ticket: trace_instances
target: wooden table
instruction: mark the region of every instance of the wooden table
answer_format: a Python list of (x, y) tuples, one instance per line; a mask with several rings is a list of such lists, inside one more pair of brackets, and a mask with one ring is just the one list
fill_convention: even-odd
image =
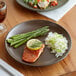
[(10, 29), (12, 29), (15, 25), (20, 23), (26, 21), (34, 19), (42, 19), (51, 21), (55, 22), (56, 21), (54, 21), (50, 19), (40, 15), (35, 12), (30, 11), (18, 5), (15, 1), (16, 0), (6, 0), (7, 5), (8, 9), (7, 17), (6, 18), (4, 22), (6, 25), (8, 29), (6, 33), (5, 32), (1, 38), (0, 36), (0, 58), (1, 58), (7, 62), (9, 64), (19, 71), (25, 75), (23, 76), (57, 76), (67, 73), (71, 72), (76, 70), (76, 6), (69, 11), (59, 22), (56, 22), (57, 23), (61, 25), (66, 29), (68, 29), (66, 30), (70, 33), (72, 40), (72, 48), (69, 54), (65, 59), (61, 61), (56, 64), (50, 65), (51, 66), (41, 67), (35, 67), (27, 66), (17, 62), (12, 58), (10, 57), (5, 48), (4, 42), (5, 40), (5, 38)]

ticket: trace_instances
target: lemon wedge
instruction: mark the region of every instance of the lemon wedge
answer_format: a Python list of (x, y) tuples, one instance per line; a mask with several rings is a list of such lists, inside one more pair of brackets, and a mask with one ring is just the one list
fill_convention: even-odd
[(33, 50), (39, 50), (42, 46), (43, 43), (39, 40), (37, 39), (32, 39), (28, 41), (26, 45), (28, 49)]

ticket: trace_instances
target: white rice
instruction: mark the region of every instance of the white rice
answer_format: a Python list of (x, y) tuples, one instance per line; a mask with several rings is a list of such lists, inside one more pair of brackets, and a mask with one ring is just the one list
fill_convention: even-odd
[(58, 57), (63, 55), (68, 48), (68, 42), (66, 38), (61, 34), (59, 34), (55, 32), (53, 33), (54, 32), (49, 32), (49, 33), (45, 40), (45, 44), (52, 49), (51, 53), (55, 53), (55, 56)]

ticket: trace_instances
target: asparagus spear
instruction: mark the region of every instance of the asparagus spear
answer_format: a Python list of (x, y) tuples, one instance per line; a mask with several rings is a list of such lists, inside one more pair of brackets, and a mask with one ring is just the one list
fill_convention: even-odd
[(24, 40), (25, 39), (23, 39), (16, 41), (9, 44), (12, 46)]
[(15, 35), (13, 36), (9, 39), (7, 39), (7, 42), (10, 43), (14, 42), (18, 40), (26, 38), (33, 34), (33, 33), (44, 30), (48, 28), (48, 26), (44, 26), (46, 27), (43, 27), (34, 31), (22, 34)]
[(17, 48), (26, 42), (30, 39), (34, 37), (37, 37), (43, 35), (50, 30), (48, 28), (47, 30), (42, 32), (43, 33), (35, 33), (35, 34), (31, 36), (19, 43), (14, 46), (14, 48)]
[(21, 37), (27, 34), (31, 33), (42, 30), (47, 29), (48, 29), (48, 26), (46, 26), (41, 28), (40, 28), (34, 31), (22, 34), (18, 34), (11, 37), (11, 39), (13, 39)]
[[(11, 46), (12, 46), (26, 39), (26, 41), (28, 37), (32, 37), (31, 36), (31, 33), (30, 36), (29, 36), (26, 38), (18, 40), (11, 42)], [(45, 31), (45, 32), (49, 29), (45, 29), (47, 30), (41, 31), (36, 32), (32, 34), (33, 35), (36, 33), (38, 34), (39, 33), (43, 33)], [(35, 36), (33, 36), (33, 37), (34, 37)]]
[(28, 40), (34, 37), (37, 37), (42, 35), (49, 31), (48, 26), (44, 26), (46, 27), (43, 27), (34, 31), (22, 34), (15, 35), (11, 37), (8, 39), (7, 40), (8, 44), (9, 42), (11, 46), (13, 46), (13, 44), (16, 49), (18, 47), (27, 41)]

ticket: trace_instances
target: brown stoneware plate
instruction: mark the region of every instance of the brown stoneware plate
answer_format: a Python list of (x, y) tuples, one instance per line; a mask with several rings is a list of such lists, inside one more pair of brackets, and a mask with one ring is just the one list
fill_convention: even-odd
[[(7, 39), (12, 36), (18, 34), (29, 32), (37, 29), (44, 26), (49, 26), (50, 32), (56, 32), (62, 34), (67, 38), (68, 42), (68, 51), (67, 49), (63, 56), (57, 58), (56, 59), (55, 54), (51, 54), (50, 51), (51, 50), (46, 47), (45, 47), (44, 51), (36, 62), (32, 63), (29, 63), (22, 61), (22, 56), (24, 49), (24, 48), (26, 44), (26, 43), (19, 47), (20, 48), (14, 49), (13, 47), (9, 46), (9, 45), (6, 41), (5, 39), (5, 44), (7, 51), (9, 54), (11, 56), (17, 61), (26, 65), (35, 66), (44, 66), (53, 64), (58, 62), (65, 58), (68, 54), (70, 50), (71, 46), (71, 39), (69, 34), (64, 28), (59, 25), (55, 23), (49, 22), (51, 21), (43, 20), (32, 20), (30, 21), (24, 22), (17, 25), (9, 32), (6, 38)], [(39, 37), (36, 38), (39, 39), (43, 42), (44, 42), (45, 38), (47, 35)]]
[(40, 9), (38, 8), (36, 9), (32, 7), (26, 3), (25, 4), (23, 0), (16, 0), (17, 3), (22, 6), (28, 9), (35, 11), (39, 11), (43, 12), (46, 11), (50, 11), (58, 8), (62, 6), (69, 1), (67, 0), (58, 0), (58, 5), (54, 7), (50, 7), (50, 6), (45, 9)]

